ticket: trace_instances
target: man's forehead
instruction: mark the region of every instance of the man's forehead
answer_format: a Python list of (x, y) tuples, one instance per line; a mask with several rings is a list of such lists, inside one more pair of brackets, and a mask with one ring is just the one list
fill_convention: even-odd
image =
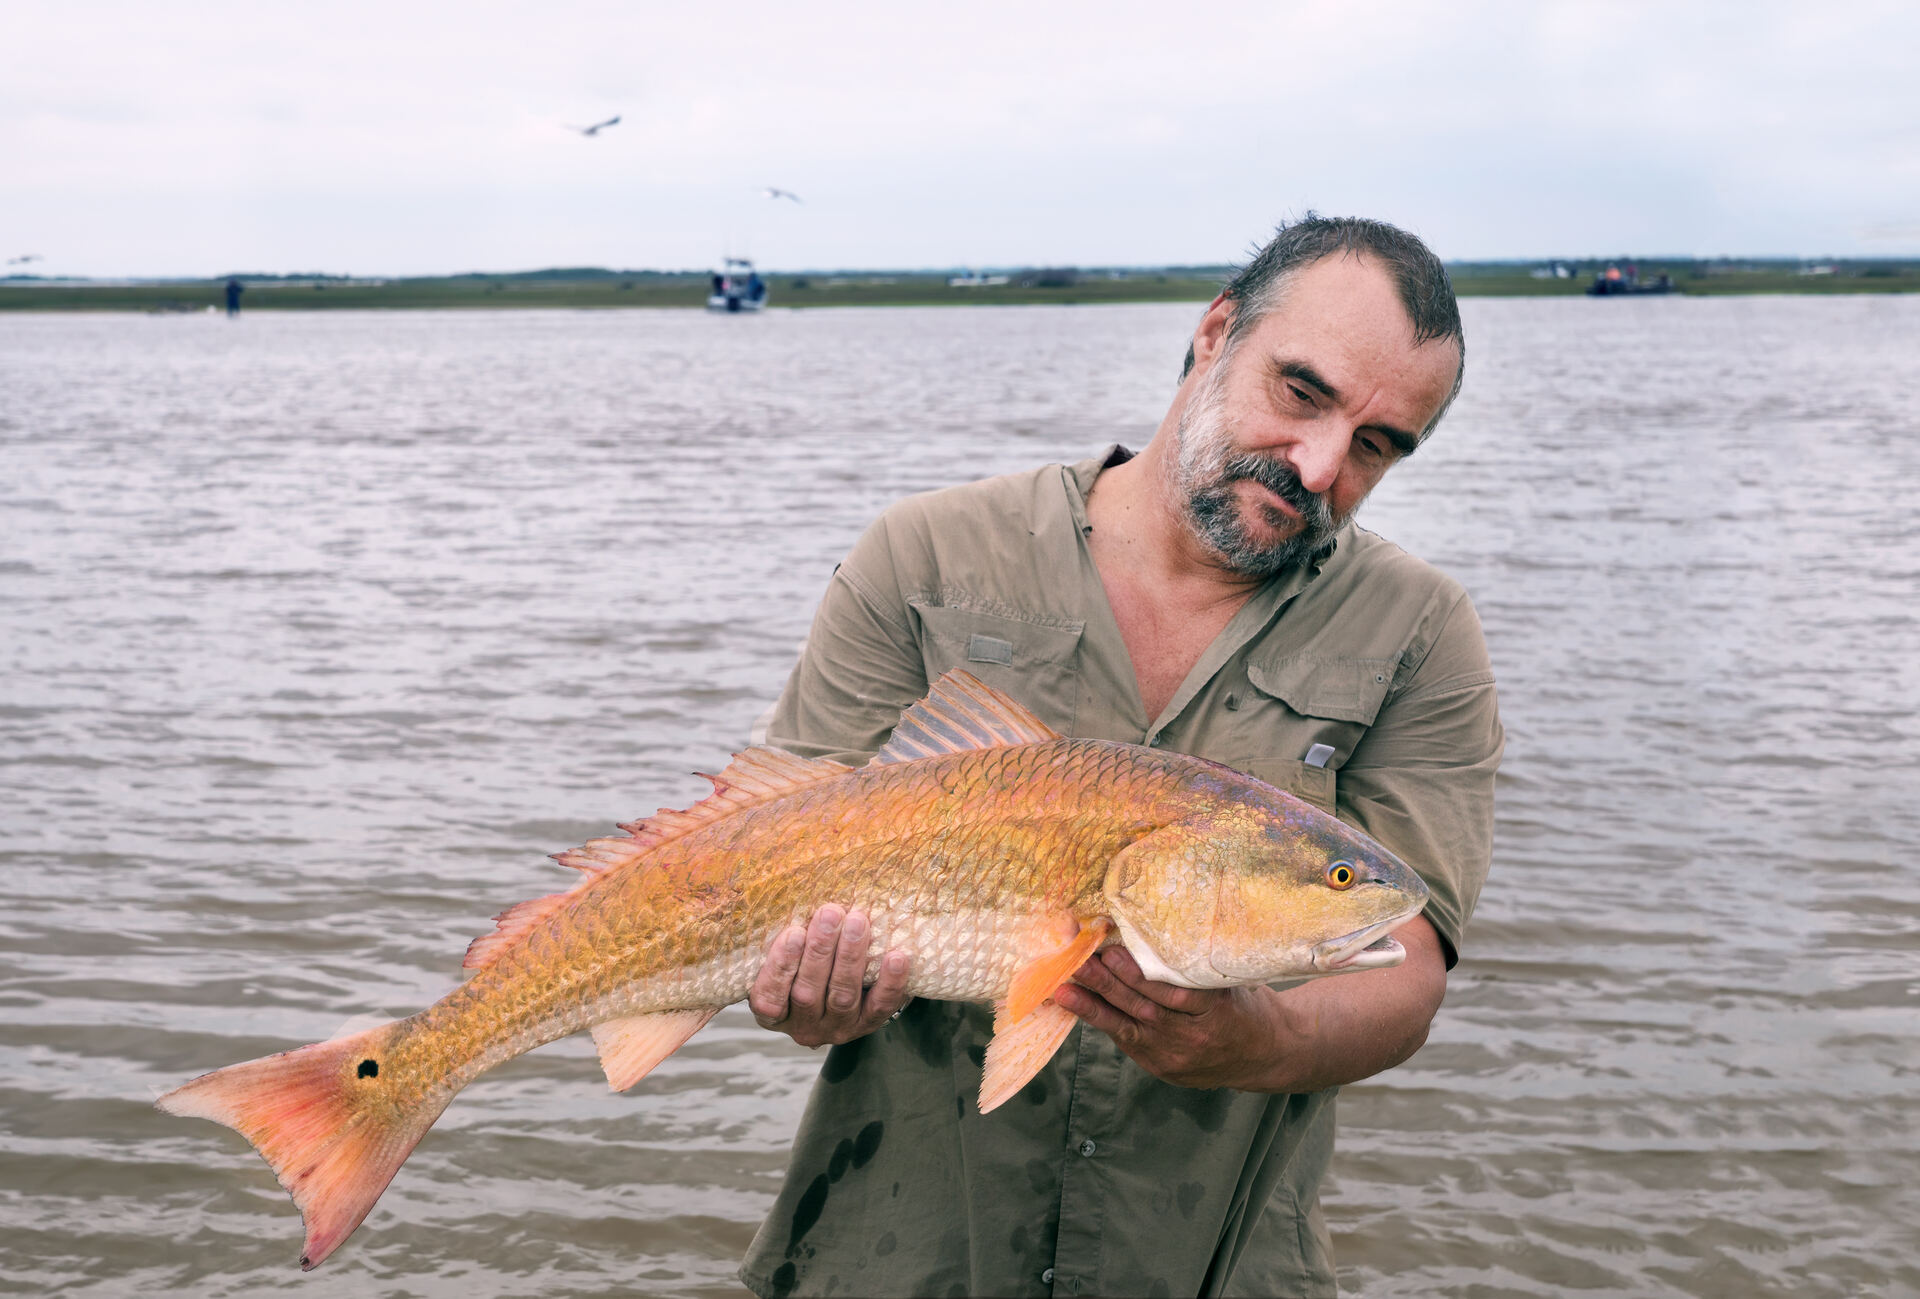
[(1359, 254), (1332, 254), (1293, 272), (1280, 287), (1273, 305), (1254, 326), (1245, 340), (1261, 364), (1280, 368), (1293, 375), (1306, 369), (1330, 394), (1343, 399), (1389, 386), (1407, 398), (1436, 412), (1451, 392), (1461, 362), (1458, 342), (1450, 337), (1416, 340), (1414, 324), (1387, 269)]

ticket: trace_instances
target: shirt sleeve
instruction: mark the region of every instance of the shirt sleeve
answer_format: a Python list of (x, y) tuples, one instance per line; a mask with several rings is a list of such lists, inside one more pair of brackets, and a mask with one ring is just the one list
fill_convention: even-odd
[(1493, 840), (1494, 778), (1505, 745), (1493, 676), (1481, 624), (1463, 592), (1448, 612), (1426, 655), (1390, 696), (1340, 772), (1337, 797), (1340, 814), (1397, 854), (1419, 873), (1433, 891), (1424, 913), (1442, 938), (1449, 969), (1457, 962), (1462, 935), (1490, 867)]
[(881, 515), (834, 572), (815, 615), (806, 644), (767, 723), (766, 742), (797, 755), (862, 765), (883, 745), (903, 712), (925, 695), (929, 686), (918, 634), (908, 607), (892, 545), (891, 515)]

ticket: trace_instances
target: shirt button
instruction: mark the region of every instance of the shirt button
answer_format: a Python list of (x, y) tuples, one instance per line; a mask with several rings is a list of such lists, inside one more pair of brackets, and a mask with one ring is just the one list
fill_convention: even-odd
[(1095, 1142), (1091, 1139), (1085, 1139), (1078, 1147), (1080, 1154), (1084, 1157), (1091, 1157), (1096, 1153), (1097, 1147)]
[(1051, 1285), (1054, 1279), (1055, 1273), (1055, 1269), (1049, 1267), (1040, 1274), (1040, 1279), (1043, 1284)]

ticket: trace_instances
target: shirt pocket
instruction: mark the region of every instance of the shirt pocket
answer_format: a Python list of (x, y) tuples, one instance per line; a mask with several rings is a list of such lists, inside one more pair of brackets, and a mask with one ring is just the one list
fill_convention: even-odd
[(1074, 734), (1079, 690), (1078, 648), (1085, 624), (1077, 621), (1041, 622), (912, 599), (908, 602), (921, 626), (920, 643), (929, 684), (956, 667), (969, 672), (986, 684), (1014, 698), (1063, 735)]
[[(1234, 717), (1235, 749), (1247, 756), (1230, 764), (1330, 812), (1334, 810), (1337, 792), (1337, 773), (1376, 718), (1392, 682), (1393, 662), (1386, 660), (1294, 657), (1247, 662), (1247, 678), (1252, 690)], [(1317, 744), (1331, 749), (1322, 762), (1310, 764), (1304, 759)]]

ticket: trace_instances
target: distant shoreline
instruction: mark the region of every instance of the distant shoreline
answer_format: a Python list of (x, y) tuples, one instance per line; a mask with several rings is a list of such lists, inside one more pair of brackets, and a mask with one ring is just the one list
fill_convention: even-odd
[[(633, 308), (702, 308), (708, 282), (704, 274), (584, 270), (380, 279), (337, 277), (242, 277), (242, 311), (370, 309)], [(1222, 267), (1139, 271), (1046, 270), (1008, 273), (999, 284), (955, 284), (950, 272), (844, 272), (768, 275), (771, 305), (777, 308), (1205, 302), (1216, 294), (1230, 271)], [(1692, 262), (1665, 259), (1637, 264), (1643, 281), (1667, 273), (1680, 296), (1920, 292), (1920, 261), (1838, 262)], [(133, 282), (0, 279), (0, 311), (185, 313), (224, 309), (225, 276), (217, 279)], [(1579, 296), (1609, 262), (1584, 261), (1575, 263), (1461, 263), (1449, 268), (1460, 297)]]

